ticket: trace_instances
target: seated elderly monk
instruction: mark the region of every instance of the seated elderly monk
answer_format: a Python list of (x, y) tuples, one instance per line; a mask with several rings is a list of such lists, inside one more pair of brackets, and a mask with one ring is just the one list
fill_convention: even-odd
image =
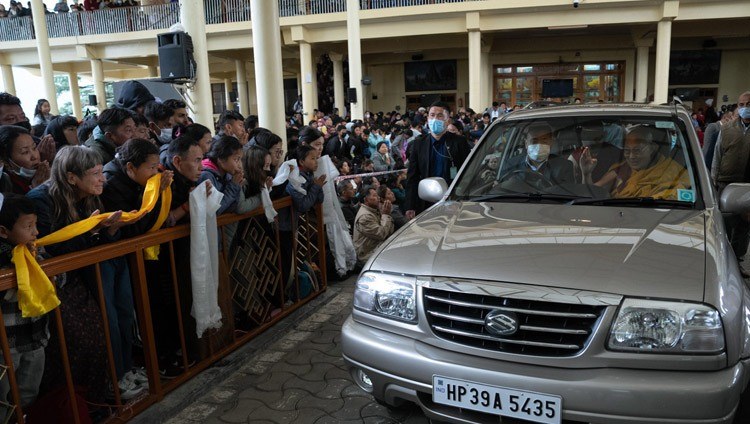
[(611, 167), (603, 177), (594, 183), (591, 179), (591, 174), (597, 159), (592, 159), (589, 152), (584, 152), (581, 159), (581, 168), (585, 182), (609, 189), (613, 198), (650, 197), (664, 199), (678, 199), (677, 190), (690, 188), (690, 180), (686, 169), (671, 159), (659, 154), (659, 145), (653, 141), (653, 134), (649, 128), (640, 126), (628, 132), (625, 137), (623, 153), (624, 161)]

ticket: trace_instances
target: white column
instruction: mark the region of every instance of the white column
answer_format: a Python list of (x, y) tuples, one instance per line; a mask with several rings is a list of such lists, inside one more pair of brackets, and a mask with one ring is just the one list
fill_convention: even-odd
[(12, 70), (12, 65), (2, 64), (0, 67), (0, 71), (2, 72), (3, 88), (4, 91), (15, 96), (16, 94), (16, 90), (14, 78)]
[(482, 47), (480, 58), (480, 80), (481, 104), (485, 107), (491, 105), (492, 101), (499, 100), (495, 98), (496, 93), (494, 91), (492, 81), (492, 70), (489, 61), (489, 50), (485, 51)]
[(54, 71), (52, 65), (48, 35), (44, 10), (44, 5), (42, 0), (31, 0), (32, 18), (35, 33), (35, 37), (41, 73), (44, 85), (45, 95), (50, 105), (50, 113), (58, 116), (59, 112), (57, 101), (57, 96), (54, 81)]
[(246, 66), (244, 60), (236, 59), (235, 61), (237, 85), (239, 108), (241, 114), (246, 117), (250, 114), (250, 106), (248, 96), (248, 87)]
[(329, 55), (333, 63), (333, 73), (334, 95), (334, 107), (339, 109), (340, 116), (345, 116), (344, 93), (343, 59), (343, 54), (331, 52)]
[(103, 65), (101, 59), (91, 59), (92, 76), (94, 81), (94, 87), (95, 93), (97, 100), (96, 106), (100, 112), (107, 108), (106, 99), (105, 89), (104, 84), (104, 78)]
[(360, 35), (359, 4), (359, 0), (347, 0), (347, 26), (349, 69), (349, 75), (350, 87), (356, 89), (357, 103), (350, 103), (351, 120), (364, 119), (364, 90), (361, 82), (362, 78), (361, 44)]
[[(259, 126), (266, 128), (284, 139), (286, 138), (286, 131), (284, 103), (281, 44), (279, 26), (278, 1), (250, 1), (253, 33), (253, 48), (258, 108)], [(287, 143), (283, 143), (285, 149)]]
[(656, 53), (655, 66), (654, 97), (654, 103), (657, 104), (668, 102), (669, 65), (670, 61), (671, 39), (671, 30), (672, 22), (668, 19), (659, 21), (657, 28)]
[(635, 80), (636, 78), (635, 101), (638, 102), (647, 102), (648, 100), (647, 87), (648, 89), (649, 52), (650, 46), (637, 46), (636, 73)]
[(256, 92), (256, 81), (254, 78), (248, 80), (247, 86), (248, 90), (248, 114), (253, 114), (257, 115), (258, 106), (258, 102)]
[(297, 74), (296, 72), (297, 86), (297, 94), (298, 96), (302, 94), (302, 74), (298, 72)]
[(180, 21), (187, 32), (191, 37), (194, 49), (194, 59), (197, 66), (194, 86), (187, 91), (187, 97), (191, 100), (194, 121), (213, 129), (213, 110), (211, 86), (205, 24), (204, 2), (200, 0), (180, 0)]
[(311, 45), (304, 41), (299, 41), (300, 55), (300, 73), (302, 81), (301, 91), (303, 104), (303, 121), (306, 125), (313, 117), (312, 113), (316, 103), (314, 96), (315, 75), (313, 70)]
[(231, 100), (232, 84), (232, 80), (227, 78), (228, 79), (224, 79), (225, 97), (225, 110), (232, 110), (234, 109), (234, 105), (232, 101)]
[(482, 101), (483, 99), (481, 87), (482, 86), (481, 79), (482, 74), (481, 71), (481, 32), (477, 30), (469, 30), (468, 35), (468, 49), (469, 87), (469, 106), (477, 112), (482, 111)]
[(73, 71), (68, 72), (69, 83), (71, 94), (73, 114), (80, 121), (83, 117), (82, 106), (81, 104), (80, 91), (78, 83), (78, 76), (77, 72)]

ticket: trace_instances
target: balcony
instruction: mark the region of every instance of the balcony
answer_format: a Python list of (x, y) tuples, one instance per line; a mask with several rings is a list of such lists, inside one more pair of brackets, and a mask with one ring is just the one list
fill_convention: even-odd
[[(49, 14), (45, 16), (49, 38), (71, 37), (153, 30), (166, 30), (179, 21), (179, 2), (156, 5), (112, 8), (72, 13)], [(250, 3), (246, 0), (204, 0), (206, 24), (218, 24), (250, 21)], [(278, 0), (280, 18), (346, 12), (346, 0)], [(0, 42), (32, 40), (35, 38), (31, 16), (0, 19)], [(360, 0), (360, 10), (369, 10), (389, 8), (466, 2), (479, 0)]]

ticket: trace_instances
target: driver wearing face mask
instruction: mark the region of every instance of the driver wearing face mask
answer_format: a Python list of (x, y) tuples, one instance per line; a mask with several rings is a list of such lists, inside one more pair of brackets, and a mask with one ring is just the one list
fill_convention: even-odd
[(405, 216), (409, 219), (426, 208), (427, 204), (418, 197), (418, 184), (423, 178), (432, 177), (442, 177), (449, 185), (471, 151), (471, 147), (465, 137), (451, 133), (447, 130), (451, 121), (449, 105), (442, 102), (434, 102), (427, 112), (427, 124), (429, 132), (419, 136), (410, 143), (409, 150), (406, 192)]
[(518, 156), (512, 159), (502, 174), (506, 175), (517, 172), (521, 175), (521, 171), (531, 174), (540, 174), (548, 181), (556, 185), (574, 182), (574, 170), (572, 162), (565, 158), (552, 153), (556, 140), (552, 129), (548, 124), (541, 122), (535, 122), (528, 127), (525, 140), (526, 156)]

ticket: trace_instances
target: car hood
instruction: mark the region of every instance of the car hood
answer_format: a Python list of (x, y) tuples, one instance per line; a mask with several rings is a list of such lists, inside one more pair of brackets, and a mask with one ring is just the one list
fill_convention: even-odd
[(703, 211), (549, 204), (444, 202), (427, 211), (387, 242), (370, 264), (371, 270), (430, 276), (507, 282), (595, 291), (630, 296), (673, 298), (702, 302), (704, 295), (705, 244), (705, 220)]

